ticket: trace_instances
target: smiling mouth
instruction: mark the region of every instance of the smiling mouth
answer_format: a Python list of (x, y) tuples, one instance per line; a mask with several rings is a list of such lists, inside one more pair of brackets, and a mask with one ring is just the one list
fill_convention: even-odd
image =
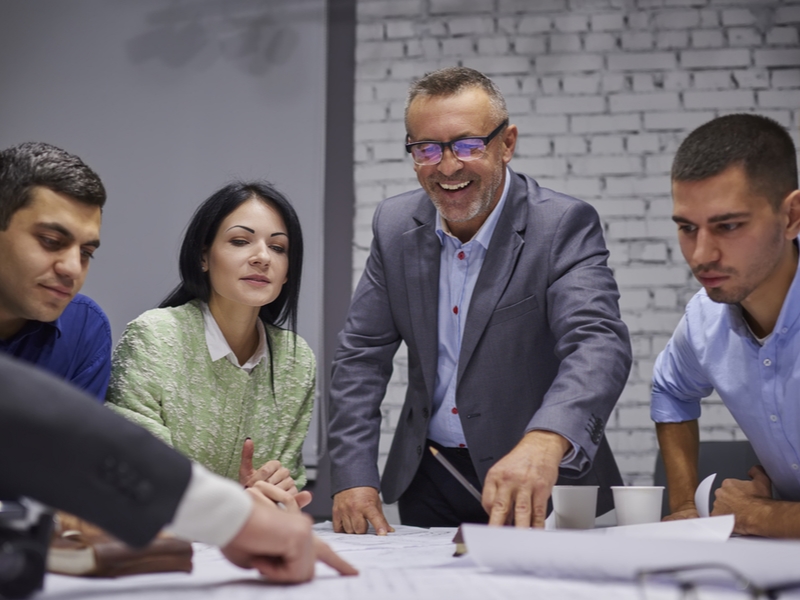
[(43, 287), (57, 297), (63, 299), (69, 298), (71, 295), (71, 290), (65, 288), (43, 285), (42, 283), (42, 287)]
[(449, 191), (455, 191), (463, 189), (468, 186), (472, 182), (468, 181), (454, 184), (450, 184), (439, 182), (439, 186), (443, 188), (444, 190)]

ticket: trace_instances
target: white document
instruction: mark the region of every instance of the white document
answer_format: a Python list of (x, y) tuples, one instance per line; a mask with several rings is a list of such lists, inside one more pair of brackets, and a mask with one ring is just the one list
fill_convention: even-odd
[(705, 478), (699, 485), (695, 493), (695, 504), (698, 514), (702, 518), (709, 517), (710, 497), (712, 486), (716, 477), (716, 473), (714, 473)]
[(688, 519), (684, 520), (611, 527), (589, 530), (591, 533), (610, 536), (630, 537), (656, 539), (694, 540), (723, 542), (729, 539), (734, 527), (735, 520), (733, 514), (699, 519)]
[(710, 541), (640, 538), (598, 534), (594, 532), (526, 530), (507, 527), (491, 527), (479, 525), (463, 525), (462, 530), (470, 557), (480, 566), (499, 572), (558, 578), (577, 578), (599, 580), (633, 580), (639, 571), (712, 563), (721, 564), (732, 567), (757, 584), (766, 585), (781, 583), (797, 579), (800, 562), (800, 542), (767, 541), (762, 539), (738, 540), (734, 543), (722, 543)]

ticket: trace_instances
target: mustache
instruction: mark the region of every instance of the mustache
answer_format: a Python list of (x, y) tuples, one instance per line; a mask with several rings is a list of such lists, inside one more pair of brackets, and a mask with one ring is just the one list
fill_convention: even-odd
[(693, 275), (703, 275), (710, 272), (723, 275), (734, 275), (737, 273), (735, 269), (731, 267), (722, 267), (716, 262), (712, 263), (707, 263), (698, 265), (692, 268)]

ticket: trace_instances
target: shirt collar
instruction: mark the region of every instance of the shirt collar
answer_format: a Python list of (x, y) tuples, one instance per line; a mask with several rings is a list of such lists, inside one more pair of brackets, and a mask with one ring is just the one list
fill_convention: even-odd
[[(474, 241), (479, 244), (485, 249), (488, 249), (489, 243), (503, 208), (510, 186), (511, 175), (510, 170), (506, 167), (504, 187), (500, 198), (497, 204), (492, 211), (487, 219), (473, 237), (468, 243)], [(448, 226), (437, 209), (435, 231), (442, 244), (444, 244), (445, 236), (454, 237), (450, 232)]]
[(200, 302), (203, 317), (206, 342), (212, 362), (226, 358), (235, 366), (239, 367), (248, 372), (252, 371), (267, 355), (266, 333), (263, 323), (259, 317), (256, 323), (259, 339), (258, 347), (255, 352), (244, 365), (240, 365), (236, 356), (230, 347), (206, 302)]

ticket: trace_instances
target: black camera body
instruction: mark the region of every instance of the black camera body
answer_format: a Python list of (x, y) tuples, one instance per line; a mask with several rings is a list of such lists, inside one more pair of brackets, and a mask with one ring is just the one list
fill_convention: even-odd
[(25, 498), (20, 498), (10, 501), (0, 500), (0, 598), (15, 599), (26, 598), (43, 587), (47, 555), (53, 527), (53, 516), (52, 511), (35, 502)]

